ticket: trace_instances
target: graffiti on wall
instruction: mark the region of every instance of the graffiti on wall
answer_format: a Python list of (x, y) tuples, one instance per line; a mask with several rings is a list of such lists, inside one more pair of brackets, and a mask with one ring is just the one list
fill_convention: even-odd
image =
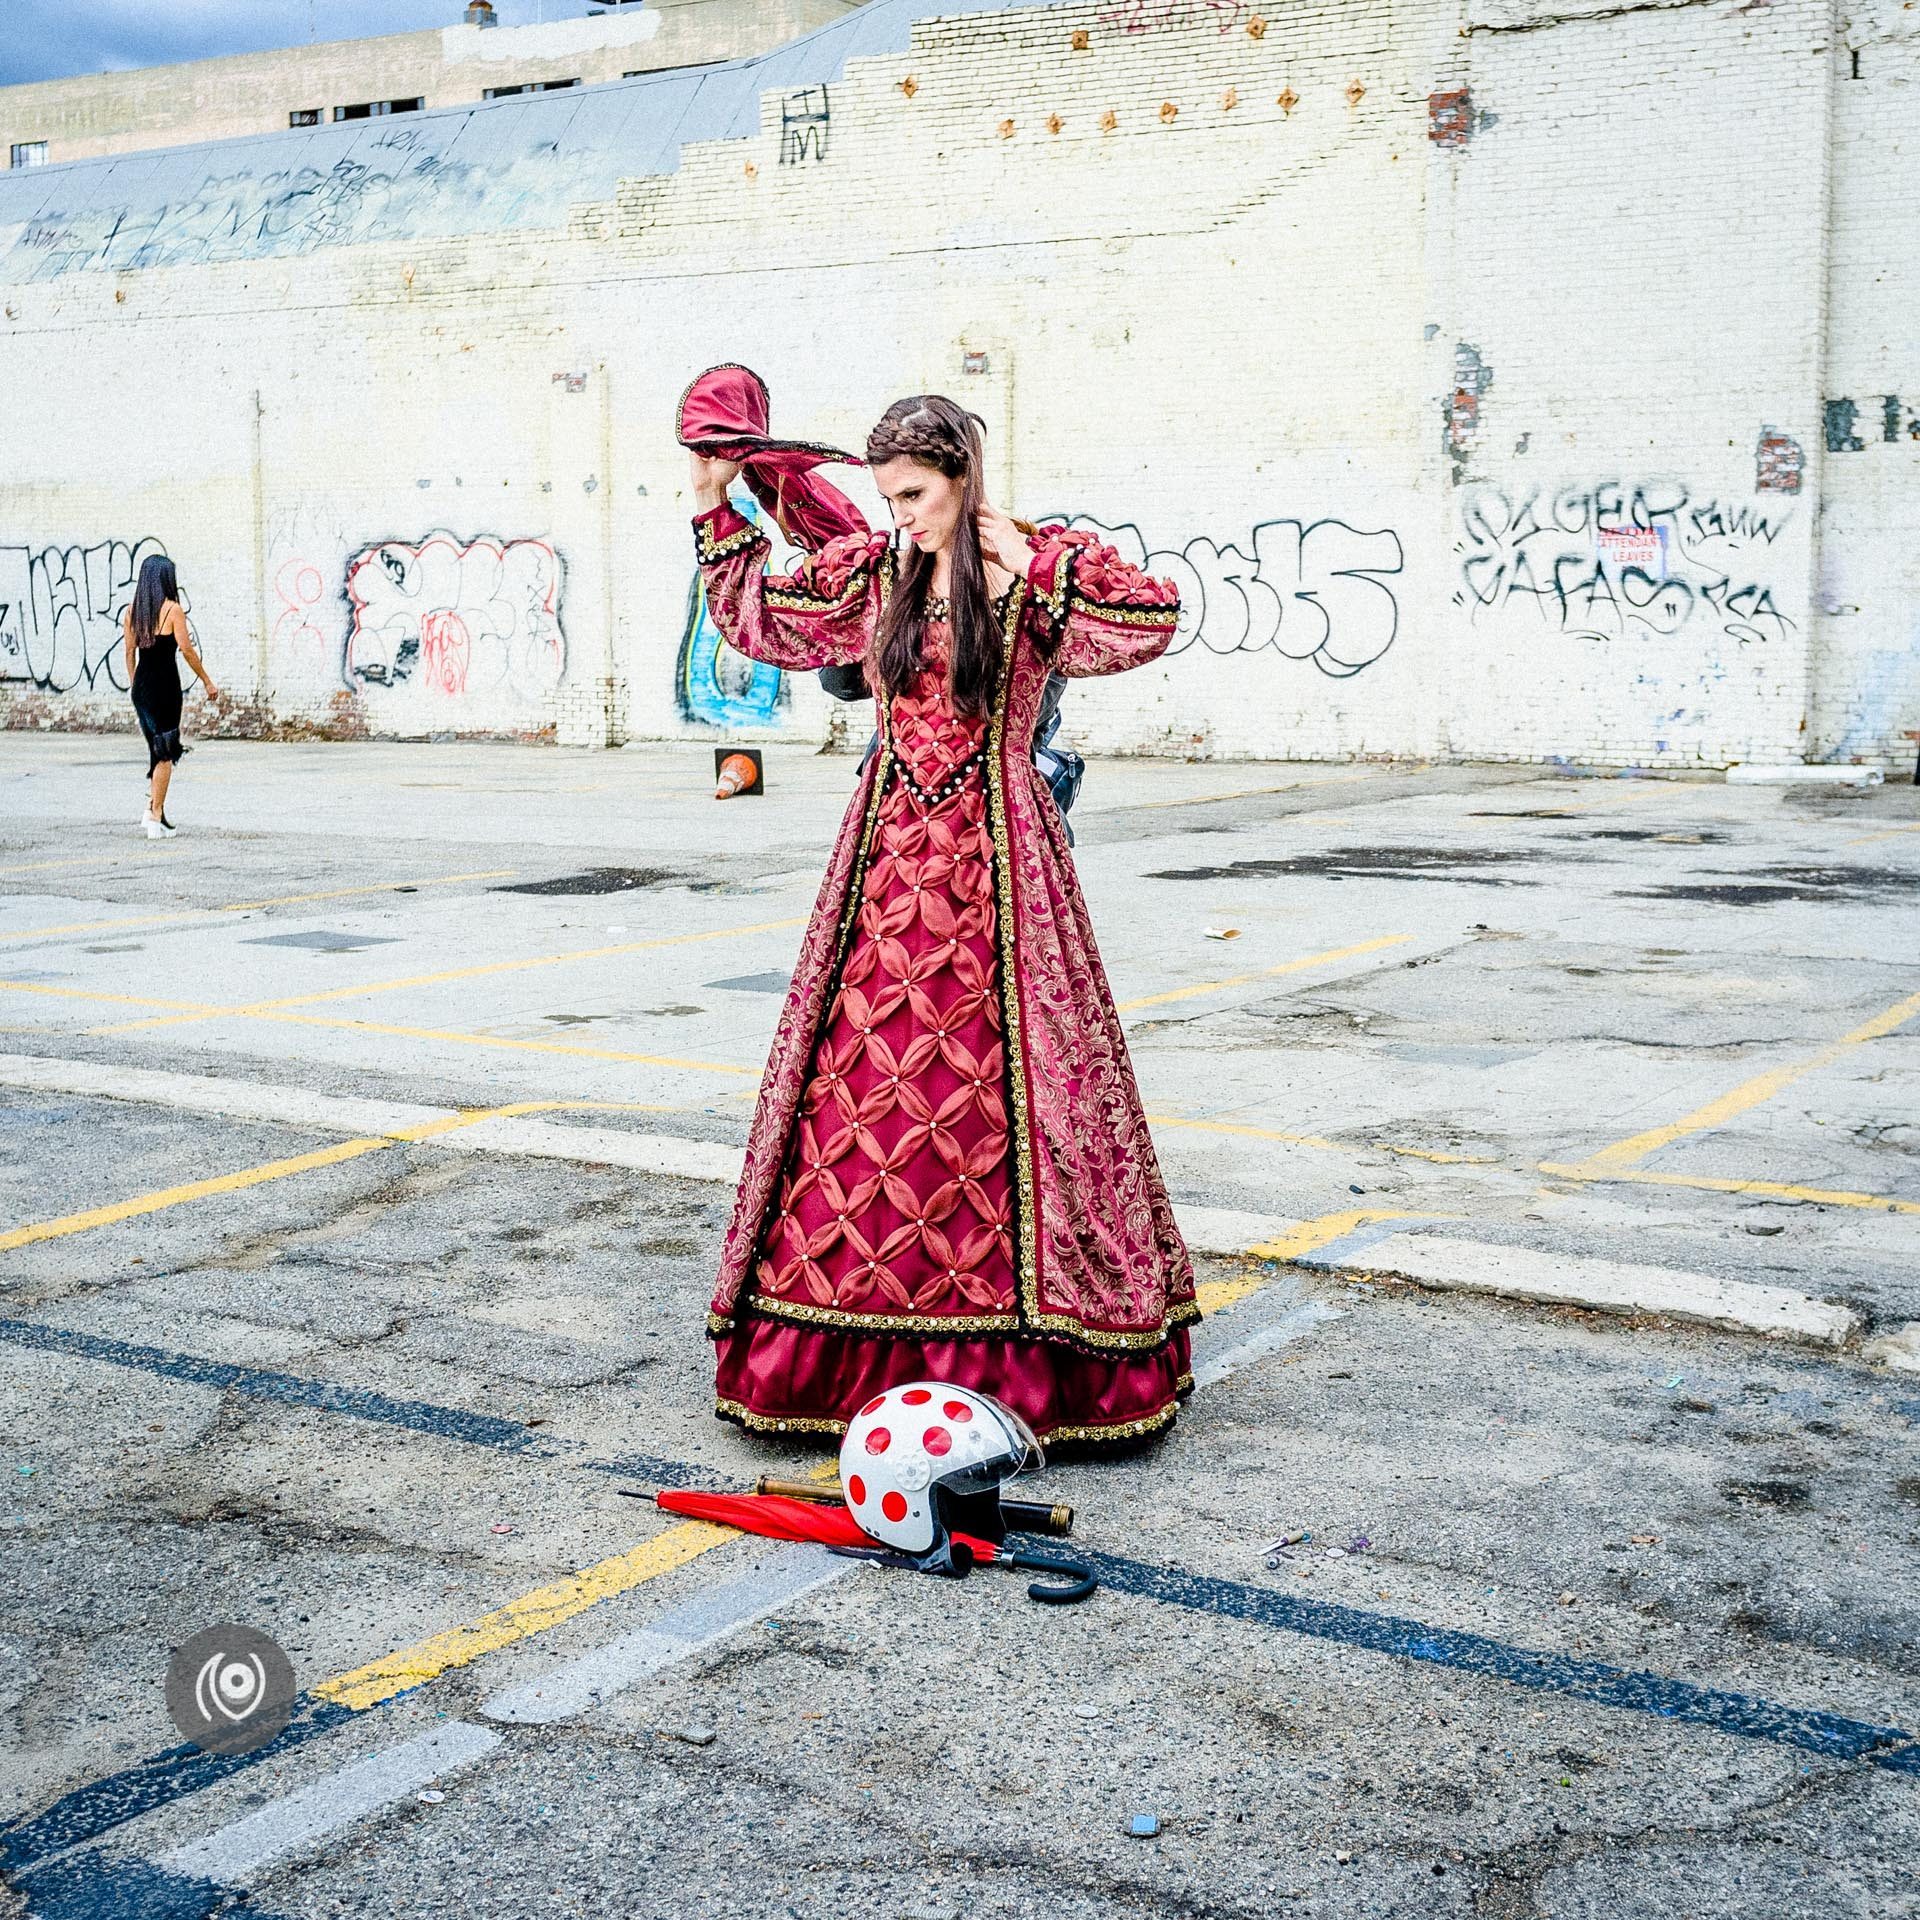
[(1885, 394), (1863, 403), (1848, 397), (1827, 400), (1823, 405), (1825, 448), (1830, 453), (1864, 452), (1868, 433), (1878, 443), (1920, 442), (1920, 407), (1909, 406), (1896, 394)]
[(1669, 637), (1696, 621), (1708, 621), (1741, 645), (1786, 638), (1796, 624), (1780, 611), (1771, 584), (1773, 549), (1791, 522), (1792, 510), (1693, 497), (1681, 483), (1607, 481), (1596, 485), (1516, 488), (1475, 486), (1462, 495), (1458, 586), (1453, 599), (1475, 618), (1519, 613), (1571, 638)]
[(1131, 35), (1172, 30), (1191, 24), (1211, 24), (1220, 35), (1231, 32), (1250, 12), (1243, 0), (1117, 0), (1098, 13), (1099, 25)]
[[(784, 675), (779, 669), (747, 658), (729, 646), (712, 620), (707, 606), (702, 571), (696, 566), (689, 588), (687, 614), (675, 667), (675, 703), (682, 718), (731, 729), (774, 726), (789, 697)], [(766, 524), (757, 502), (742, 489), (732, 496), (731, 503), (750, 523)], [(790, 569), (791, 558), (776, 559), (776, 571)], [(785, 544), (776, 529), (771, 529), (778, 544)]]
[(807, 160), (824, 161), (827, 157), (831, 123), (830, 91), (826, 85), (797, 89), (785, 95), (781, 103), (781, 137), (778, 155), (781, 166), (798, 165)]
[(320, 246), (354, 243), (376, 237), (382, 216), (396, 185), (392, 174), (352, 159), (343, 159), (326, 171), (302, 167), (259, 176), (207, 177), (189, 197), (132, 220), (123, 212), (108, 222), (103, 212), (52, 216), (28, 223), (15, 243), (15, 254), (33, 263), (33, 277), (51, 277), (77, 267), (109, 267), (117, 271), (216, 262), (264, 252), (301, 252)]
[(1308, 661), (1333, 678), (1351, 677), (1387, 653), (1397, 633), (1399, 604), (1391, 581), (1405, 568), (1401, 540), (1392, 530), (1362, 531), (1336, 519), (1270, 521), (1252, 529), (1247, 549), (1198, 535), (1179, 549), (1149, 550), (1137, 527), (1110, 527), (1086, 516), (1073, 516), (1066, 524), (1093, 532), (1131, 564), (1175, 581), (1181, 593), (1181, 618), (1170, 656), (1196, 645), (1219, 655), (1273, 651), (1295, 660)]
[[(413, 542), (389, 541), (365, 548), (348, 559), (345, 578), (349, 618), (342, 673), (348, 687), (370, 695), (407, 689), (434, 707), (471, 700), (533, 708), (560, 684), (566, 669), (566, 645), (561, 623), (562, 564), (551, 542), (541, 539), (462, 538), (442, 529)], [(283, 600), (293, 594), (281, 617), (296, 635), (306, 630), (303, 597), (318, 573), (295, 562), (278, 574)]]
[(159, 539), (147, 538), (135, 542), (107, 541), (88, 546), (34, 548), (0, 545), (0, 681), (24, 681), (45, 692), (65, 693), (79, 689), (125, 689), (121, 619), (131, 601), (141, 564), (149, 556), (167, 553)]

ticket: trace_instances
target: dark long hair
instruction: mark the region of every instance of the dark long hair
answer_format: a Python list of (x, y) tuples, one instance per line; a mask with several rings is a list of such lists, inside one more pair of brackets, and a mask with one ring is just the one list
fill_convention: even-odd
[(131, 624), (136, 645), (141, 648), (149, 647), (157, 636), (160, 615), (165, 603), (180, 599), (175, 565), (170, 558), (158, 554), (148, 556), (142, 563), (131, 607)]
[[(870, 465), (905, 456), (962, 482), (961, 512), (952, 540), (949, 583), (951, 700), (956, 713), (979, 716), (990, 712), (998, 693), (1002, 644), (989, 591), (976, 518), (983, 501), (984, 422), (943, 395), (921, 395), (904, 398), (890, 407), (868, 437), (865, 454)], [(935, 557), (915, 546), (904, 555), (874, 641), (874, 682), (887, 696), (904, 692), (921, 669), (926, 607)]]

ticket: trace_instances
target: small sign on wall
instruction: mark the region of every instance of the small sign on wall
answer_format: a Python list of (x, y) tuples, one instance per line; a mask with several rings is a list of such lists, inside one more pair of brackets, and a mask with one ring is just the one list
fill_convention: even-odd
[(1647, 527), (1601, 528), (1596, 534), (1599, 557), (1621, 569), (1634, 569), (1653, 579), (1663, 579), (1666, 574), (1666, 526), (1656, 525)]

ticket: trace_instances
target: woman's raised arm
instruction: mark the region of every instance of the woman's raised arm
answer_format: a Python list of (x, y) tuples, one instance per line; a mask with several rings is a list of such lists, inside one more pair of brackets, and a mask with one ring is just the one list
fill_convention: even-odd
[(1048, 617), (1049, 637), (1045, 648), (1054, 671), (1068, 677), (1089, 677), (1114, 673), (1149, 663), (1164, 653), (1174, 636), (1179, 616), (1179, 594), (1173, 583), (1136, 569), (1085, 531), (1045, 528), (1033, 540), (1027, 580)]
[(742, 517), (725, 498), (725, 487), (738, 470), (734, 463), (709, 459), (693, 455), (695, 497), (701, 509), (693, 523), (709, 613), (727, 642), (746, 657), (788, 670), (809, 670), (852, 663), (865, 657), (877, 613), (879, 567), (887, 545), (884, 535), (851, 532), (832, 541), (818, 553), (804, 556), (792, 575), (772, 576), (765, 571), (771, 544), (765, 533)]

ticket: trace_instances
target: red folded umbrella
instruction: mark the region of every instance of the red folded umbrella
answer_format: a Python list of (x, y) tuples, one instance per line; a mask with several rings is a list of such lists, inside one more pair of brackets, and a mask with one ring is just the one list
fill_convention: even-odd
[[(877, 1542), (860, 1527), (843, 1504), (817, 1503), (774, 1495), (734, 1494), (664, 1489), (655, 1495), (657, 1505), (664, 1510), (771, 1538), (815, 1542), (832, 1547), (874, 1548)], [(968, 1535), (956, 1533), (953, 1537), (967, 1546), (981, 1565), (1005, 1556), (1002, 1548)]]
[(826, 461), (865, 464), (861, 457), (824, 444), (775, 437), (769, 432), (770, 403), (765, 381), (746, 367), (731, 362), (704, 371), (688, 386), (680, 402), (678, 432), (681, 443), (708, 456), (740, 461), (748, 487), (794, 543), (815, 552), (840, 535), (869, 531), (863, 513), (850, 498), (812, 471)]

